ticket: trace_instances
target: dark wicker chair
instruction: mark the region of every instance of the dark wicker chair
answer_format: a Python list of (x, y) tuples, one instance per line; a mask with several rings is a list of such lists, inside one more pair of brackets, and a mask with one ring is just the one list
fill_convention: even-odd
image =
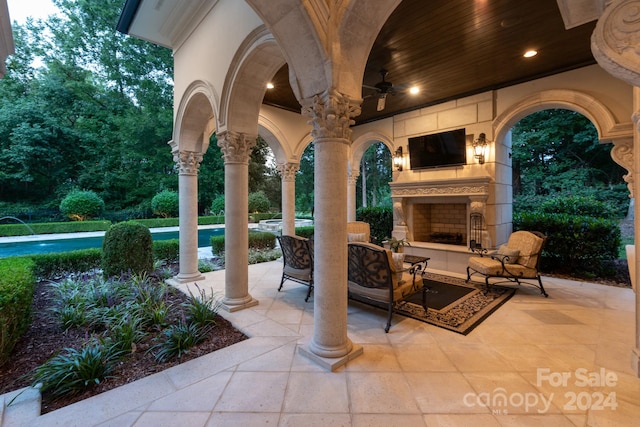
[(309, 287), (305, 301), (309, 300), (313, 287), (313, 240), (297, 236), (282, 235), (284, 236), (277, 236), (283, 255), (283, 272), (282, 277), (278, 291), (282, 289), (285, 280), (289, 280), (306, 285)]

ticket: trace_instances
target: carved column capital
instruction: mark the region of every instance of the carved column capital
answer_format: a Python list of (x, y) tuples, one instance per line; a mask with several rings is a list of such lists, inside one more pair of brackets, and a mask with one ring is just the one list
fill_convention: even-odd
[(485, 215), (487, 196), (469, 196), (470, 202), (470, 213), (474, 214), (478, 214)]
[(599, 19), (592, 35), (591, 42), (592, 53), (601, 67), (614, 76), (621, 79), (634, 86), (640, 86), (640, 24), (640, 0), (613, 0), (607, 5), (602, 15)]
[(353, 100), (342, 94), (333, 88), (311, 98), (303, 100), (302, 114), (310, 118), (309, 124), (313, 125), (312, 136), (315, 140), (326, 138), (330, 138), (350, 140), (351, 132), (350, 126), (356, 123), (351, 119), (361, 113), (360, 103)]
[(296, 174), (299, 170), (299, 163), (286, 163), (277, 166), (277, 169), (280, 173), (282, 177), (282, 181), (289, 182), (295, 181)]
[(203, 154), (198, 152), (188, 151), (182, 150), (184, 151), (173, 151), (173, 158), (177, 165), (179, 169), (179, 175), (197, 175), (201, 161), (202, 163)]
[(248, 164), (250, 155), (256, 144), (256, 137), (242, 133), (229, 131), (225, 131), (217, 134), (218, 143), (217, 144), (223, 153), (224, 164), (234, 163), (239, 164)]

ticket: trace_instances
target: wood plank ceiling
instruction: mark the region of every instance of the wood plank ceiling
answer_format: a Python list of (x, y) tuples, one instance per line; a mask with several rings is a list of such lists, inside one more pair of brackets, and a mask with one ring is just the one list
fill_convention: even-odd
[[(373, 89), (363, 88), (362, 114), (354, 119), (360, 124), (460, 97), (508, 86), (596, 63), (590, 49), (590, 39), (596, 21), (566, 30), (555, 0), (404, 0), (396, 9), (381, 30), (370, 53), (366, 67), (363, 84), (372, 87), (381, 80), (380, 72), (382, 68), (388, 70), (387, 80), (402, 87), (417, 85), (420, 89), (418, 96), (402, 92), (387, 96), (385, 110), (377, 111), (377, 95)], [(288, 83), (288, 68), (285, 64), (273, 77), (274, 88), (266, 92), (263, 103), (300, 113), (300, 107)], [(530, 49), (538, 50), (538, 55), (532, 58), (524, 58), (523, 53)]]

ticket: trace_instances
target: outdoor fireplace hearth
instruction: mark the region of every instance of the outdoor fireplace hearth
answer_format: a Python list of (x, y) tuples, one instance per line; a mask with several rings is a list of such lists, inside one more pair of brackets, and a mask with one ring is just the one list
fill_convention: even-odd
[(437, 243), (457, 245), (463, 245), (465, 244), (462, 233), (452, 233), (436, 232), (429, 235), (430, 242)]

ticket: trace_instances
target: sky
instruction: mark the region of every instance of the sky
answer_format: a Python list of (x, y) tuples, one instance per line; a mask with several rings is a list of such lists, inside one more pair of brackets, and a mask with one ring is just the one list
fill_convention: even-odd
[(25, 22), (27, 17), (33, 17), (34, 19), (45, 18), (51, 14), (55, 13), (56, 9), (51, 0), (7, 0), (10, 18), (12, 22), (16, 21), (21, 24)]

